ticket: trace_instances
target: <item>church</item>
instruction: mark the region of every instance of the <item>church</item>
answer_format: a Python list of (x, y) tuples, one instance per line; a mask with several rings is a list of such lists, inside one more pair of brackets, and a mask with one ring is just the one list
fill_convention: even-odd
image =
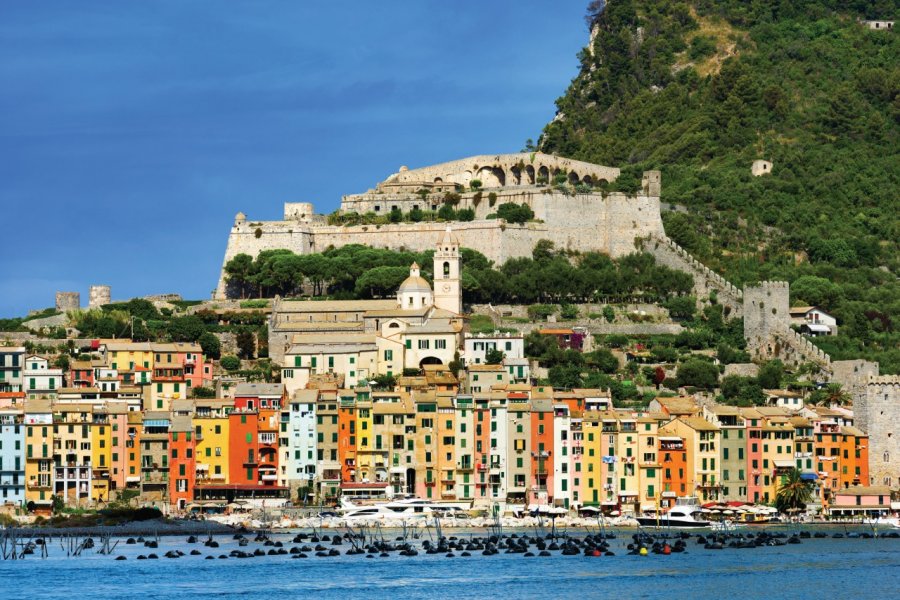
[(426, 365), (450, 364), (461, 347), (464, 318), (462, 314), (460, 242), (448, 226), (437, 240), (434, 257), (434, 286), (422, 277), (418, 263), (411, 264), (409, 277), (399, 286), (395, 299), (337, 301), (275, 300), (269, 325), (270, 357), (282, 366), (282, 381), (288, 394), (306, 387), (312, 376), (330, 374), (343, 378), (342, 387), (352, 387), (364, 383), (378, 375), (401, 375), (405, 369), (420, 369)]

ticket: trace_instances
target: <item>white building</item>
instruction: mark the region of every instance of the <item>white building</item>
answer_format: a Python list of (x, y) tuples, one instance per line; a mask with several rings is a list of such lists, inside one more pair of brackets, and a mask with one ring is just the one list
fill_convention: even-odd
[(497, 350), (503, 353), (505, 359), (524, 359), (524, 339), (521, 335), (513, 334), (465, 334), (463, 359), (467, 365), (478, 364), (483, 364), (487, 362), (486, 357), (487, 353), (492, 350)]
[(837, 335), (837, 324), (836, 319), (818, 307), (812, 306), (791, 307), (789, 311), (791, 320), (791, 324), (799, 328), (800, 333), (812, 336), (829, 335)]
[(554, 471), (553, 496), (554, 504), (568, 507), (572, 505), (573, 500), (575, 465), (575, 458), (573, 450), (572, 420), (567, 404), (557, 404), (553, 406), (554, 424), (554, 458), (553, 463)]
[(25, 360), (25, 367), (23, 371), (23, 381), (25, 385), (25, 390), (29, 398), (36, 398), (46, 396), (56, 396), (59, 389), (62, 385), (63, 379), (62, 369), (50, 368), (49, 362), (46, 358), (36, 355), (28, 355)]
[(318, 399), (318, 390), (313, 389), (307, 390), (296, 390), (290, 397), (287, 409), (288, 418), (287, 429), (282, 435), (287, 437), (287, 443), (282, 445), (282, 465), (286, 465), (286, 483), (292, 490), (292, 498), (296, 489), (309, 488), (308, 494), (311, 499), (314, 494), (314, 483), (316, 472), (316, 406)]

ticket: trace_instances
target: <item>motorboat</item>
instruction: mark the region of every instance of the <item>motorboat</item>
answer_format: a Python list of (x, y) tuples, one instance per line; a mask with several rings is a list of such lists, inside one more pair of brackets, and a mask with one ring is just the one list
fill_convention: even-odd
[(676, 503), (667, 513), (639, 516), (635, 518), (641, 526), (658, 527), (688, 528), (707, 527), (711, 525), (710, 521), (703, 519), (700, 514), (701, 508), (698, 499), (694, 497), (681, 497), (676, 499)]
[(349, 521), (377, 521), (389, 519), (403, 520), (408, 519), (442, 517), (459, 518), (467, 515), (462, 509), (455, 505), (439, 504), (430, 500), (414, 498), (406, 498), (392, 501), (362, 505), (354, 504), (347, 500), (342, 499), (340, 511), (340, 518)]

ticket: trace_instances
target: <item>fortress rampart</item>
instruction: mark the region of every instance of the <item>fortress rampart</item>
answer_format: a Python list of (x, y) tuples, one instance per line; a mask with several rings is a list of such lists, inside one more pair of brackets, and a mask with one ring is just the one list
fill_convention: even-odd
[[(416, 207), (422, 210), (435, 210), (442, 206), (445, 192), (434, 189), (445, 181), (452, 181), (452, 190), (481, 177), (484, 189), (461, 192), (455, 208), (472, 208), (475, 212), (475, 221), (453, 223), (453, 228), (462, 245), (480, 252), (499, 265), (512, 258), (530, 256), (535, 243), (543, 239), (553, 241), (557, 248), (581, 252), (598, 251), (617, 257), (635, 251), (635, 238), (664, 235), (659, 202), (659, 172), (645, 173), (642, 191), (632, 196), (617, 192), (607, 193), (590, 186), (617, 178), (620, 170), (548, 155), (533, 153), (474, 157), (410, 171), (402, 169), (367, 193), (343, 197), (341, 212), (388, 214), (394, 206), (405, 213)], [(330, 246), (339, 247), (350, 244), (364, 244), (372, 247), (421, 251), (431, 248), (435, 237), (446, 227), (446, 223), (430, 222), (354, 225), (350, 226), (328, 225), (324, 216), (314, 214), (312, 203), (287, 203), (283, 221), (251, 221), (242, 212), (237, 215), (229, 237), (215, 296), (220, 299), (228, 296), (223, 265), (239, 254), (244, 253), (254, 257), (264, 250), (285, 248), (299, 254), (321, 252)], [(529, 205), (535, 214), (535, 221), (520, 225), (489, 217), (505, 202)], [(563, 190), (535, 183), (546, 176), (551, 178), (565, 172), (570, 188)], [(483, 169), (491, 169), (492, 178)]]

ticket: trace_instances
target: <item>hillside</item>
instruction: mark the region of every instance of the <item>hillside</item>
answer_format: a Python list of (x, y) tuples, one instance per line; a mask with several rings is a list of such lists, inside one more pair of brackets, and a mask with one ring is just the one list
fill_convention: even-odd
[[(872, 31), (858, 20), (897, 17), (897, 2), (840, 2), (746, 3), (735, 0), (682, 2), (617, 0), (606, 5), (595, 1), (587, 8), (593, 43), (580, 53), (581, 71), (558, 103), (558, 114), (539, 137), (539, 149), (591, 162), (623, 167), (622, 187), (635, 186), (643, 169), (662, 170), (662, 200), (680, 208), (663, 216), (668, 235), (736, 284), (768, 279), (785, 279), (792, 283), (792, 304), (818, 304), (838, 317), (842, 335), (819, 343), (836, 358), (866, 357), (881, 361), (884, 373), (900, 371), (900, 199), (900, 155), (900, 43), (894, 31)], [(771, 174), (753, 178), (750, 165), (759, 158), (773, 162)]]

